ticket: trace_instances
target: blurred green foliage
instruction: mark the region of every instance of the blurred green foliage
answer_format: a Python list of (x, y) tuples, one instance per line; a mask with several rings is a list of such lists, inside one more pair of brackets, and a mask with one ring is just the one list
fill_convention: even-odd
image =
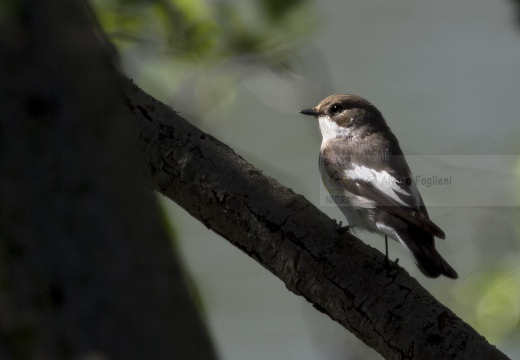
[(211, 64), (218, 62), (225, 58), (246, 55), (256, 55), (269, 64), (286, 62), (294, 53), (303, 38), (309, 33), (311, 16), (304, 0), (277, 1), (271, 0), (262, 0), (243, 2), (230, 0), (214, 1), (210, 4), (204, 0), (92, 0), (102, 26), (122, 52), (131, 47), (140, 48), (144, 51), (154, 47), (155, 52), (163, 55)]
[(458, 313), (492, 343), (498, 344), (517, 333), (520, 327), (520, 304), (519, 300), (520, 294), (520, 268), (517, 255), (513, 255), (492, 270), (475, 273), (455, 288), (456, 298), (460, 305)]
[(237, 85), (241, 79), (266, 69), (279, 73), (287, 72), (297, 59), (303, 44), (314, 27), (314, 17), (305, 0), (276, 1), (272, 0), (238, 1), (232, 0), (91, 0), (101, 25), (119, 51), (124, 71), (155, 97), (171, 104), (182, 96), (191, 109), (198, 109), (197, 113), (183, 113), (193, 120), (210, 107), (218, 112), (227, 109), (233, 103)]

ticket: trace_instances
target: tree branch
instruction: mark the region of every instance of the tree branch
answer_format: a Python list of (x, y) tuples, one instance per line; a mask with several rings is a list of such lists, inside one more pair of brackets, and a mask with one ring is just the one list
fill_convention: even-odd
[(473, 329), (441, 304), (399, 266), (383, 267), (384, 255), (347, 233), (338, 238), (335, 223), (302, 196), (283, 186), (247, 162), (226, 145), (187, 122), (173, 110), (142, 91), (129, 80), (123, 79), (126, 102), (141, 133), (140, 144), (147, 166), (149, 178), (154, 188), (180, 205), (194, 217), (252, 257), (284, 282), (289, 290), (306, 298), (314, 307), (328, 315), (388, 359), (508, 359)]

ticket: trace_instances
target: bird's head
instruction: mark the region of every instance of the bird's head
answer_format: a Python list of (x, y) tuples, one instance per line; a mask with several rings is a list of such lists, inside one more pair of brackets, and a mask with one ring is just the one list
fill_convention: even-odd
[(355, 95), (345, 94), (336, 94), (323, 99), (319, 104), (312, 108), (301, 110), (300, 113), (307, 115), (311, 115), (318, 119), (320, 128), (324, 142), (338, 138), (357, 136), (362, 136), (364, 132), (372, 132), (381, 129), (386, 129), (388, 128), (384, 119), (378, 109), (364, 98)]

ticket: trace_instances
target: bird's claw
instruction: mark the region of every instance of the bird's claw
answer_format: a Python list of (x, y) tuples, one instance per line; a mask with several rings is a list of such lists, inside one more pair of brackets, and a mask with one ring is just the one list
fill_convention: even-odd
[(397, 269), (398, 261), (399, 263), (399, 258), (396, 258), (396, 260), (392, 262), (393, 261), (390, 261), (388, 257), (385, 257), (385, 259), (381, 268), (380, 271), (385, 269), (388, 271), (390, 271), (394, 269)]
[(339, 224), (336, 220), (336, 231), (338, 235), (340, 235), (347, 231), (350, 232), (350, 225), (342, 226), (342, 221), (339, 221)]

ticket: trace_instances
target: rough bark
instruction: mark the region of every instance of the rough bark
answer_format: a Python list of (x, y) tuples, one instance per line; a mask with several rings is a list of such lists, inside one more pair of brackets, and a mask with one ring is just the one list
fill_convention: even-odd
[(284, 282), (290, 291), (307, 299), (314, 307), (330, 316), (387, 359), (508, 359), (501, 352), (439, 302), (402, 268), (396, 265), (384, 266), (384, 256), (348, 233), (338, 237), (335, 223), (302, 196), (283, 186), (247, 162), (227, 146), (189, 123), (168, 107), (151, 97), (127, 80), (123, 79), (127, 105), (141, 133), (140, 146), (143, 153), (151, 183), (154, 188), (180, 205), (194, 217), (252, 257)]
[(53, 1), (18, 1), (2, 9), (11, 11), (9, 21), (2, 24), (0, 31), (0, 235), (0, 359), (216, 359), (211, 343), (195, 307), (192, 303), (153, 194), (146, 185), (137, 148), (137, 135), (125, 119), (125, 107), (121, 100), (118, 77), (104, 48), (99, 43), (82, 1), (57, 0)]

